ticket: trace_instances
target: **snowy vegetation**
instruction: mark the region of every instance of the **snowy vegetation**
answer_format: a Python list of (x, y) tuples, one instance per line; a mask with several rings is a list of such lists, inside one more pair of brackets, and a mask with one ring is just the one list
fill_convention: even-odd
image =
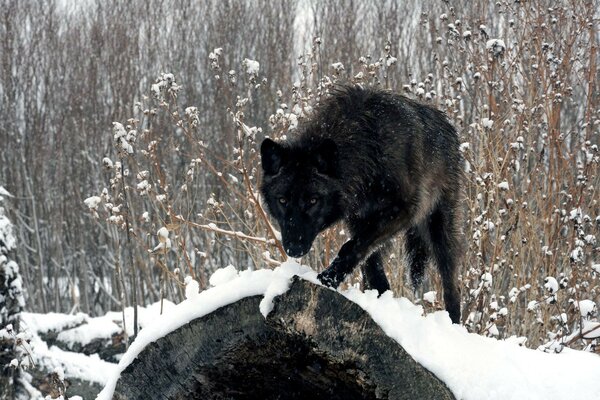
[[(565, 347), (599, 353), (600, 249), (600, 127), (599, 8), (596, 1), (472, 2), (387, 1), (382, 3), (326, 1), (185, 2), (149, 1), (85, 2), (85, 6), (51, 0), (39, 2), (0, 0), (0, 109), (4, 110), (0, 125), (0, 182), (14, 197), (4, 197), (6, 211), (17, 233), (10, 259), (19, 262), (27, 310), (35, 312), (84, 313), (93, 316), (169, 300), (177, 304), (186, 298), (185, 278), (189, 276), (204, 290), (213, 271), (226, 265), (254, 269), (271, 268), (286, 260), (277, 233), (267, 218), (256, 193), (259, 174), (257, 151), (261, 138), (290, 136), (311, 113), (313, 107), (336, 83), (351, 82), (393, 90), (444, 109), (460, 133), (467, 177), (464, 206), (465, 255), (461, 272), (464, 328), (470, 332), (513, 341), (545, 352), (561, 352)], [(388, 255), (387, 270), (395, 294), (422, 304), (425, 314), (441, 309), (441, 284), (434, 273), (427, 278), (423, 292), (414, 294), (403, 271), (403, 249), (398, 246)], [(302, 263), (319, 270), (327, 266), (347, 236), (342, 225), (324, 233)], [(123, 327), (125, 338), (136, 335), (141, 322), (136, 313)], [(356, 274), (346, 285), (355, 287), (362, 279)]]

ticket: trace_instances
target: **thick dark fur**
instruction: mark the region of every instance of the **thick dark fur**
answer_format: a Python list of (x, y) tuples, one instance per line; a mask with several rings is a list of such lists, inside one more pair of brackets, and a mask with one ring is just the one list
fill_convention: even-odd
[(318, 278), (328, 286), (336, 287), (361, 263), (365, 286), (383, 292), (390, 288), (384, 272), (381, 253), (386, 242), (397, 233), (404, 231), (412, 281), (415, 286), (421, 282), (428, 259), (436, 264), (442, 277), (445, 304), (453, 322), (458, 323), (460, 318), (460, 294), (457, 279), (457, 269), (460, 256), (459, 217), (462, 170), (462, 164), (457, 133), (441, 111), (393, 93), (353, 87), (341, 87), (321, 103), (311, 121), (289, 140), (278, 143), (266, 138), (260, 147), (264, 174), (261, 190), (269, 212), (277, 221), (281, 229), (283, 246), (290, 257), (299, 257), (307, 253), (318, 233), (340, 220), (345, 220), (352, 236), (341, 248), (331, 265)]

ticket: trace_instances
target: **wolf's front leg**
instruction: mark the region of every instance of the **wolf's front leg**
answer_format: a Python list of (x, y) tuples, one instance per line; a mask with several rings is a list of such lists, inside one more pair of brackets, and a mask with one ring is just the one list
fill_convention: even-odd
[[(318, 279), (325, 285), (332, 287), (337, 288), (347, 275), (352, 272), (359, 263), (386, 242), (395, 234), (406, 226), (410, 220), (410, 216), (414, 214), (411, 208), (407, 207), (390, 207), (379, 211), (375, 216), (364, 221), (356, 221), (352, 224), (353, 238), (344, 244), (341, 248), (337, 256), (326, 270), (318, 275)], [(369, 221), (376, 221), (375, 223)]]
[(357, 240), (351, 239), (342, 246), (338, 254), (327, 269), (320, 273), (317, 277), (323, 284), (330, 287), (337, 288), (341, 282), (345, 279), (345, 277), (353, 271), (363, 256), (358, 250)]

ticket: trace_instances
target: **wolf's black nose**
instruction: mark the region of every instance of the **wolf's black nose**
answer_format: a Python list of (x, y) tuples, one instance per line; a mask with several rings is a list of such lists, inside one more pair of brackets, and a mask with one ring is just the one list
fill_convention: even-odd
[(286, 251), (287, 255), (294, 258), (298, 258), (303, 256), (307, 253), (310, 248), (306, 248), (300, 244), (289, 244), (284, 246)]

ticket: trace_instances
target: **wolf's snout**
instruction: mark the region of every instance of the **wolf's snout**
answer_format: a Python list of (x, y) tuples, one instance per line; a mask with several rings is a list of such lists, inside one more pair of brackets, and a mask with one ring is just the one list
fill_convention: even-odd
[(303, 256), (309, 252), (310, 248), (310, 244), (309, 246), (305, 246), (301, 244), (288, 244), (284, 246), (285, 251), (289, 257), (298, 258)]

